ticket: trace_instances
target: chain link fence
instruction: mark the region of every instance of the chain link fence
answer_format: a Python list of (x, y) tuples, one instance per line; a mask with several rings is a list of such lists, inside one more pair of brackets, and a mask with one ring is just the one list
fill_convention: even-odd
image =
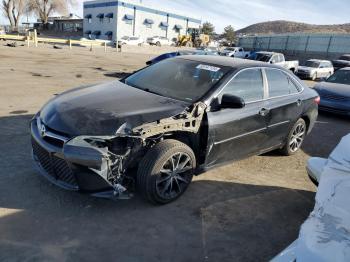
[(282, 52), (290, 55), (317, 54), (326, 58), (335, 57), (341, 54), (350, 53), (350, 34), (339, 35), (329, 34), (291, 34), (289, 35), (280, 35), (258, 36), (248, 36), (239, 38), (239, 46), (241, 46), (248, 50), (257, 50)]

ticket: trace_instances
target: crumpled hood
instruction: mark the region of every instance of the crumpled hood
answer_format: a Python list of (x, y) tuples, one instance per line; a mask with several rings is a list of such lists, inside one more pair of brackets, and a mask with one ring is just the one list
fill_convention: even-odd
[(131, 127), (135, 127), (145, 123), (156, 121), (160, 119), (173, 116), (183, 112), (186, 107), (190, 104), (146, 92), (132, 87), (117, 81), (107, 83), (88, 87), (77, 88), (63, 93), (48, 102), (42, 109), (40, 113), (40, 117), (42, 121), (48, 128), (71, 136), (84, 135), (114, 135), (121, 125), (126, 123)]

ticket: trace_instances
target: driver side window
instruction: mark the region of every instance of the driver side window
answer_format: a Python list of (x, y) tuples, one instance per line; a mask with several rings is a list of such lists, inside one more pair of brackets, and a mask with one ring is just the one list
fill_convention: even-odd
[(255, 69), (247, 69), (240, 72), (227, 84), (222, 93), (222, 95), (227, 94), (233, 95), (241, 98), (247, 103), (264, 99), (264, 87), (262, 73), (260, 69), (253, 68)]

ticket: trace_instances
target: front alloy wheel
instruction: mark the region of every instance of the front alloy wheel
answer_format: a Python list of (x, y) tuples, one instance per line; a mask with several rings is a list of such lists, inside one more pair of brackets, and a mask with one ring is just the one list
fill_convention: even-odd
[(190, 183), (192, 178), (191, 172), (193, 168), (193, 164), (191, 158), (188, 154), (184, 153), (175, 153), (165, 162), (156, 181), (157, 192), (162, 198), (167, 199), (171, 199), (175, 198), (180, 194), (185, 191), (187, 187)]
[(137, 184), (138, 190), (145, 199), (153, 203), (165, 204), (175, 200), (184, 193), (191, 182), (196, 164), (195, 156), (191, 148), (179, 141), (168, 139), (160, 142), (148, 151), (139, 165), (137, 175)]
[(299, 119), (294, 125), (290, 131), (288, 135), (286, 144), (285, 145), (281, 150), (283, 154), (288, 155), (292, 155), (296, 153), (301, 147), (303, 142), (306, 135), (307, 129), (305, 121), (303, 119)]

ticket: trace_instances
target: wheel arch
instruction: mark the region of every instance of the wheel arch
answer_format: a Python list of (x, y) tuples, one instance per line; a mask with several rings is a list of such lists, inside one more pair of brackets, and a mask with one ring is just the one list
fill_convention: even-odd
[(302, 119), (305, 121), (307, 131), (308, 133), (311, 121), (309, 116), (305, 114), (306, 115), (302, 115), (301, 118)]

